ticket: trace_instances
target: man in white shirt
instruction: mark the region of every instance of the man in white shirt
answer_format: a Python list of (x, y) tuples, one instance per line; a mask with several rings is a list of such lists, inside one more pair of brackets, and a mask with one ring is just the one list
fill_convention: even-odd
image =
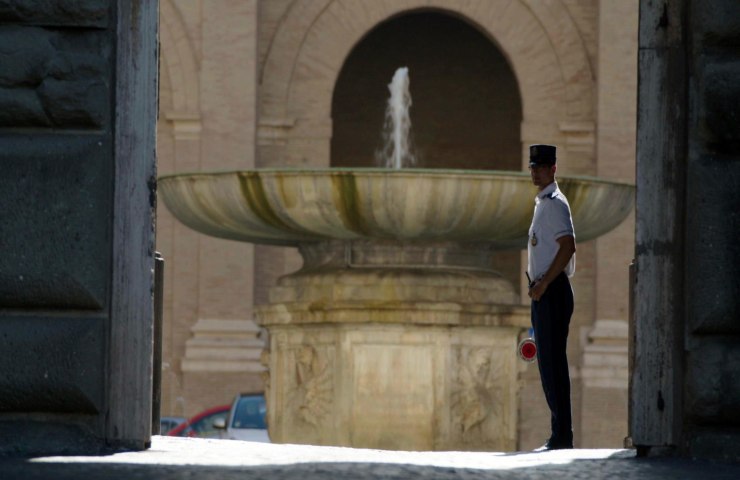
[(568, 277), (573, 275), (575, 268), (575, 237), (569, 204), (555, 181), (556, 165), (556, 147), (549, 145), (531, 145), (530, 150), (530, 169), (532, 181), (539, 191), (535, 201), (533, 220), (529, 231), (527, 276), (531, 279), (528, 294), (531, 299), (531, 316), (537, 348), (538, 364), (544, 393), (551, 412), (551, 436), (542, 448), (546, 450), (573, 448), (573, 443), (569, 372), (566, 351), (569, 326), (574, 306), (573, 292)]

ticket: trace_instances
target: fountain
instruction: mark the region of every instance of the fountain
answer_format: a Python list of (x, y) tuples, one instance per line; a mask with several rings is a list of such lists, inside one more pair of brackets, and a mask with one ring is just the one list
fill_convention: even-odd
[[(525, 248), (535, 190), (526, 172), (509, 172), (382, 168), (356, 169), (266, 169), (231, 172), (183, 174), (161, 177), (158, 188), (171, 212), (186, 225), (205, 234), (238, 241), (297, 247), (305, 262), (299, 271), (283, 277), (270, 291), (270, 304), (257, 310), (257, 321), (271, 332), (268, 355), (269, 381), (266, 387), (270, 436), (276, 442), (413, 450), (483, 450), (508, 451), (516, 449), (518, 379), (517, 346), (520, 334), (529, 326), (529, 308), (522, 306), (515, 287), (490, 267), (496, 250)], [(633, 208), (634, 187), (594, 178), (559, 178), (559, 185), (569, 199), (579, 242), (591, 240), (617, 226)], [(404, 139), (392, 136), (394, 158), (403, 158)], [(409, 80), (407, 74), (400, 74), (400, 85)]]
[(410, 81), (407, 67), (401, 67), (395, 73), (391, 82), (388, 86), (390, 93), (386, 109), (384, 126), (382, 134), (384, 147), (376, 152), (376, 162), (387, 167), (398, 169), (415, 165), (416, 159), (412, 151), (410, 108), (412, 104), (409, 87)]

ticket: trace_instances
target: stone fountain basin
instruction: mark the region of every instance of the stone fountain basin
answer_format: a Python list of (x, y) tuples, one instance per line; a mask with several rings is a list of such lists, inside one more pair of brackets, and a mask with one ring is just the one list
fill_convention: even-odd
[[(426, 242), (438, 240), (462, 242), (485, 242), (499, 249), (525, 248), (536, 191), (527, 172), (442, 170), (438, 169), (326, 169), (266, 169), (211, 173), (187, 173), (160, 177), (158, 189), (170, 211), (183, 223), (193, 229), (211, 236), (260, 244), (295, 246), (303, 243), (330, 240), (388, 239), (409, 242)], [(570, 202), (577, 239), (580, 243), (595, 238), (617, 226), (633, 209), (635, 189), (633, 185), (587, 177), (558, 177), (558, 183)]]
[[(160, 178), (159, 190), (172, 213), (186, 225), (205, 234), (239, 241), (298, 247), (305, 263), (299, 271), (282, 277), (270, 291), (270, 304), (255, 308), (255, 320), (270, 331), (270, 344), (263, 357), (269, 373), (264, 379), (271, 439), (275, 442), (406, 450), (467, 450), (508, 451), (516, 449), (521, 366), (515, 356), (520, 333), (530, 324), (529, 307), (521, 305), (516, 287), (491, 268), (495, 249), (525, 248), (536, 194), (528, 173), (460, 170), (319, 169), (315, 170), (253, 170), (233, 172), (181, 174)], [(578, 241), (590, 240), (618, 225), (633, 208), (634, 186), (595, 179), (569, 177), (558, 180), (571, 205)]]

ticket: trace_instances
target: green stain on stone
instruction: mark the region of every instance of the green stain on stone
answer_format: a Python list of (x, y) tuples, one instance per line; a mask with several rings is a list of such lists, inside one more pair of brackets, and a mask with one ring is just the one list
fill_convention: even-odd
[(373, 232), (361, 214), (361, 201), (355, 178), (351, 173), (343, 172), (332, 174), (331, 178), (334, 189), (335, 203), (339, 208), (339, 213), (343, 223), (349, 230), (367, 236), (372, 236)]
[(269, 204), (260, 175), (256, 172), (243, 172), (239, 174), (240, 187), (244, 198), (247, 202), (251, 210), (265, 223), (277, 229), (285, 231), (295, 231), (295, 228), (285, 223), (275, 212)]

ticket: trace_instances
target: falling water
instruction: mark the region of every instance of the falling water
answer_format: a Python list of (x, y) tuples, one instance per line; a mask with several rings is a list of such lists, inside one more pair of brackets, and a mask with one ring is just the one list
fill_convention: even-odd
[(414, 165), (416, 161), (411, 140), (411, 123), (409, 112), (412, 103), (409, 88), (408, 67), (402, 67), (397, 69), (389, 86), (390, 95), (386, 108), (383, 132), (383, 147), (376, 152), (376, 160), (387, 167), (398, 169)]

